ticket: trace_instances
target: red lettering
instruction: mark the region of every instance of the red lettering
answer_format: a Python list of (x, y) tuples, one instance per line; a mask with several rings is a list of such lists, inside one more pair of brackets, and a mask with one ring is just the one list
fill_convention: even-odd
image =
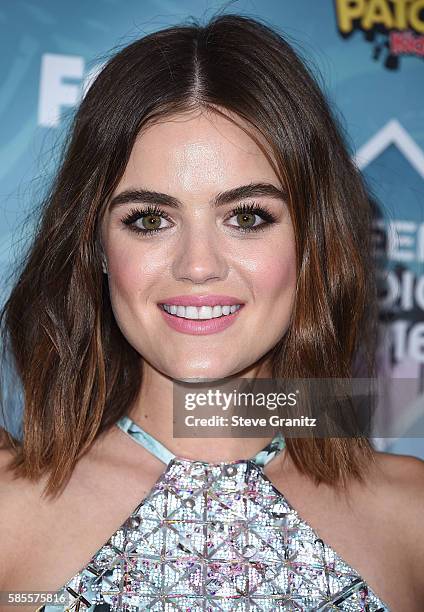
[(415, 36), (410, 32), (390, 32), (390, 50), (393, 55), (408, 54), (416, 54), (414, 55), (424, 56), (424, 36)]

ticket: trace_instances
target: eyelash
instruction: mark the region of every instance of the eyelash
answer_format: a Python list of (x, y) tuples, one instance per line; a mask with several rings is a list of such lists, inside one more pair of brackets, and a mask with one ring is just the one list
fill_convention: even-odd
[[(150, 205), (143, 209), (135, 208), (131, 208), (126, 216), (121, 219), (122, 223), (127, 226), (129, 230), (134, 232), (144, 237), (149, 237), (168, 228), (159, 228), (148, 230), (137, 227), (134, 223), (141, 218), (151, 216), (156, 216), (161, 217), (171, 222), (169, 215), (157, 205)], [(276, 222), (276, 218), (272, 212), (266, 207), (253, 202), (253, 203), (240, 205), (231, 210), (228, 219), (239, 214), (257, 214), (266, 222), (249, 228), (238, 227), (238, 231), (244, 233), (260, 231), (264, 231), (267, 226)]]

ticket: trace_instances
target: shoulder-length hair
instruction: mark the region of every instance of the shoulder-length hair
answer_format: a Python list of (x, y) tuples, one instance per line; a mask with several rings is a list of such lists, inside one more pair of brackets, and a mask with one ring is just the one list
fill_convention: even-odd
[[(344, 378), (352, 376), (358, 355), (368, 377), (373, 375), (376, 328), (376, 293), (370, 254), (371, 208), (360, 173), (352, 161), (341, 129), (311, 69), (280, 33), (259, 20), (232, 14), (214, 16), (204, 27), (194, 21), (152, 33), (127, 45), (108, 61), (89, 89), (75, 114), (60, 167), (43, 205), (39, 224), (19, 276), (1, 312), (3, 351), (10, 350), (22, 385), (24, 402), (21, 440), (4, 429), (3, 440), (14, 451), (9, 467), (16, 475), (36, 481), (44, 474), (49, 476), (45, 492), (54, 497), (68, 480), (78, 459), (89, 450), (95, 440), (125, 414), (138, 395), (143, 359), (120, 332), (112, 312), (106, 276), (102, 273), (99, 225), (107, 202), (122, 176), (138, 133), (148, 122), (200, 107), (242, 118), (265, 138), (273, 154), (264, 151), (285, 187), (296, 240), (297, 278), (296, 296), (289, 329), (271, 353), (273, 378)], [(286, 438), (287, 450), (299, 470), (315, 480), (337, 486), (353, 477), (360, 480), (374, 455), (370, 440), (365, 437), (346, 438)]]

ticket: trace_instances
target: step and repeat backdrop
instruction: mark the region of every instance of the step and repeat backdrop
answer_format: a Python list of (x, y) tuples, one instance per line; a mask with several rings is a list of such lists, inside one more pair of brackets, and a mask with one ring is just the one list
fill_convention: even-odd
[[(16, 0), (0, 2), (0, 120), (0, 237), (1, 300), (5, 300), (10, 289), (8, 276), (16, 258), (25, 246), (36, 218), (36, 205), (41, 199), (58, 163), (58, 152), (72, 113), (103, 64), (116, 49), (147, 33), (181, 22), (191, 16), (206, 20), (218, 11), (238, 13), (262, 19), (279, 29), (312, 64), (328, 97), (341, 116), (357, 164), (365, 177), (376, 206), (374, 229), (375, 247), (384, 264), (381, 270), (379, 372), (385, 381), (378, 418), (385, 420), (378, 431), (393, 431), (393, 436), (376, 437), (376, 445), (382, 450), (424, 457), (424, 61), (424, 0), (272, 0), (230, 2), (150, 0), (72, 0)], [(21, 399), (17, 388), (9, 403), (19, 424)]]

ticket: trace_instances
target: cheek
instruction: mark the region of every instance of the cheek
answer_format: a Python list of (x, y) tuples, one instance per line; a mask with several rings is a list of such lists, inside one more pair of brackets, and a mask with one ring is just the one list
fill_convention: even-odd
[(294, 291), (296, 278), (295, 263), (291, 258), (285, 259), (283, 256), (280, 258), (274, 256), (268, 261), (267, 272), (262, 275), (258, 282), (264, 295), (268, 295), (271, 299), (276, 301), (290, 297)]
[(135, 262), (131, 257), (125, 256), (118, 257), (113, 256), (112, 263), (109, 267), (109, 286), (112, 303), (119, 307), (124, 305), (131, 310), (131, 305), (134, 301), (134, 297), (140, 290), (140, 284), (142, 276), (141, 272)]
[(256, 253), (255, 256), (246, 257), (243, 263), (243, 266), (250, 280), (251, 288), (256, 300), (263, 302), (269, 302), (270, 307), (277, 302), (290, 303), (295, 290), (296, 280), (296, 265), (294, 248), (291, 244), (282, 246), (281, 244), (271, 249), (267, 249)]
[[(132, 303), (146, 302), (153, 286), (159, 275), (163, 270), (164, 260), (164, 256), (163, 252), (156, 252), (151, 249), (148, 251), (140, 245), (136, 248), (132, 245), (127, 247), (121, 246), (114, 249), (109, 252), (109, 281), (111, 296), (113, 293), (115, 301), (123, 302), (127, 302), (129, 307)], [(133, 301), (137, 298), (136, 302)]]

